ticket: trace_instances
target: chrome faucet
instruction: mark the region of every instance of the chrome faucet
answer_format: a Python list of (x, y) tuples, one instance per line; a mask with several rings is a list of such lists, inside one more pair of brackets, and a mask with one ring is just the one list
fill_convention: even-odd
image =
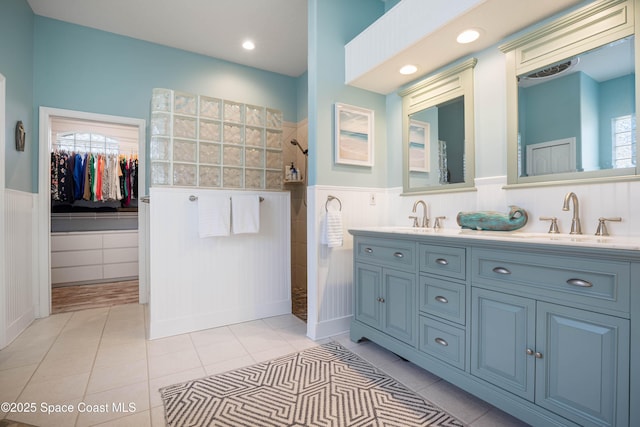
[(419, 200), (415, 202), (413, 206), (412, 213), (416, 213), (417, 209), (417, 206), (421, 204), (423, 207), (423, 215), (421, 225), (418, 225), (418, 217), (416, 216), (411, 216), (409, 217), (414, 219), (413, 227), (417, 227), (428, 228), (429, 226), (429, 220), (427, 212), (427, 205), (423, 200)]
[(570, 234), (582, 234), (581, 225), (579, 215), (579, 203), (578, 198), (575, 193), (570, 192), (565, 195), (562, 211), (569, 211), (569, 202), (572, 201), (573, 205), (573, 214)]

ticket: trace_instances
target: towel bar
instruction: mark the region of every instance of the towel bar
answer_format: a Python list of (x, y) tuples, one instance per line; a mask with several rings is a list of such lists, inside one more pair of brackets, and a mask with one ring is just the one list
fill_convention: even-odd
[[(189, 200), (193, 202), (198, 200), (198, 196), (192, 195), (190, 195), (189, 198)], [(264, 200), (264, 199), (261, 195), (259, 198), (259, 202), (263, 202)]]

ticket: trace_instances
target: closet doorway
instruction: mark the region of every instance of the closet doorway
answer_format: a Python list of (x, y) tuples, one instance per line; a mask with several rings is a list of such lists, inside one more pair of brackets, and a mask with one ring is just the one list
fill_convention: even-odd
[(145, 120), (41, 107), (40, 114), (40, 160), (39, 199), (41, 208), (39, 213), (40, 283), (40, 317), (53, 313), (135, 301), (147, 303), (146, 205), (141, 202), (145, 189)]

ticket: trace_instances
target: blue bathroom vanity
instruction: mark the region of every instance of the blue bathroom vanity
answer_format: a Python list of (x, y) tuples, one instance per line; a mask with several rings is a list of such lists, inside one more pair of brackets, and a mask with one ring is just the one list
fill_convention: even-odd
[(349, 230), (354, 237), (354, 314), (350, 334), (353, 342), (366, 338), (534, 426), (640, 426), (640, 239), (463, 230), (438, 230), (391, 227)]

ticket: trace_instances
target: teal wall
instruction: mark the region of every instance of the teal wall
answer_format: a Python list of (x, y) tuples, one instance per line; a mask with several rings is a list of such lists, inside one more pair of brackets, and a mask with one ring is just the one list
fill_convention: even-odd
[[(1, 0), (0, 5), (0, 71), (7, 79), (7, 164), (6, 177), (7, 187), (28, 192), (38, 192), (38, 109), (42, 106), (145, 119), (148, 124), (151, 93), (154, 87), (162, 87), (280, 109), (286, 121), (297, 122), (306, 116), (306, 94), (299, 96), (298, 89), (306, 91), (306, 74), (296, 78), (240, 65), (188, 52), (34, 15), (25, 0)], [(18, 154), (8, 142), (13, 141), (13, 129), (16, 120), (23, 120), (27, 131), (27, 151)], [(304, 106), (299, 110), (298, 103), (301, 98)]]
[[(387, 186), (387, 175), (386, 100), (385, 96), (345, 85), (344, 45), (382, 15), (384, 11), (384, 2), (365, 0), (308, 0), (309, 24), (309, 80), (309, 185), (327, 185), (383, 188)], [(375, 119), (374, 142), (374, 167), (366, 167), (343, 165), (336, 165), (334, 161), (334, 103), (343, 103), (373, 110)]]
[[(631, 114), (635, 114), (635, 73), (615, 79), (600, 84), (600, 104), (601, 110), (600, 119), (600, 140), (610, 140), (611, 136), (611, 122), (612, 118)], [(606, 168), (611, 168), (613, 153), (611, 147), (606, 147), (600, 146), (600, 155), (601, 167)]]
[[(6, 79), (6, 145), (5, 150), (6, 170), (0, 172), (5, 174), (5, 188), (28, 192), (34, 192), (37, 187), (37, 182), (34, 178), (32, 172), (36, 166), (36, 158), (38, 146), (37, 128), (34, 124), (33, 107), (33, 39), (34, 16), (26, 0), (0, 0), (0, 72)], [(15, 123), (20, 120), (24, 123), (26, 134), (25, 152), (15, 151), (14, 135)]]

